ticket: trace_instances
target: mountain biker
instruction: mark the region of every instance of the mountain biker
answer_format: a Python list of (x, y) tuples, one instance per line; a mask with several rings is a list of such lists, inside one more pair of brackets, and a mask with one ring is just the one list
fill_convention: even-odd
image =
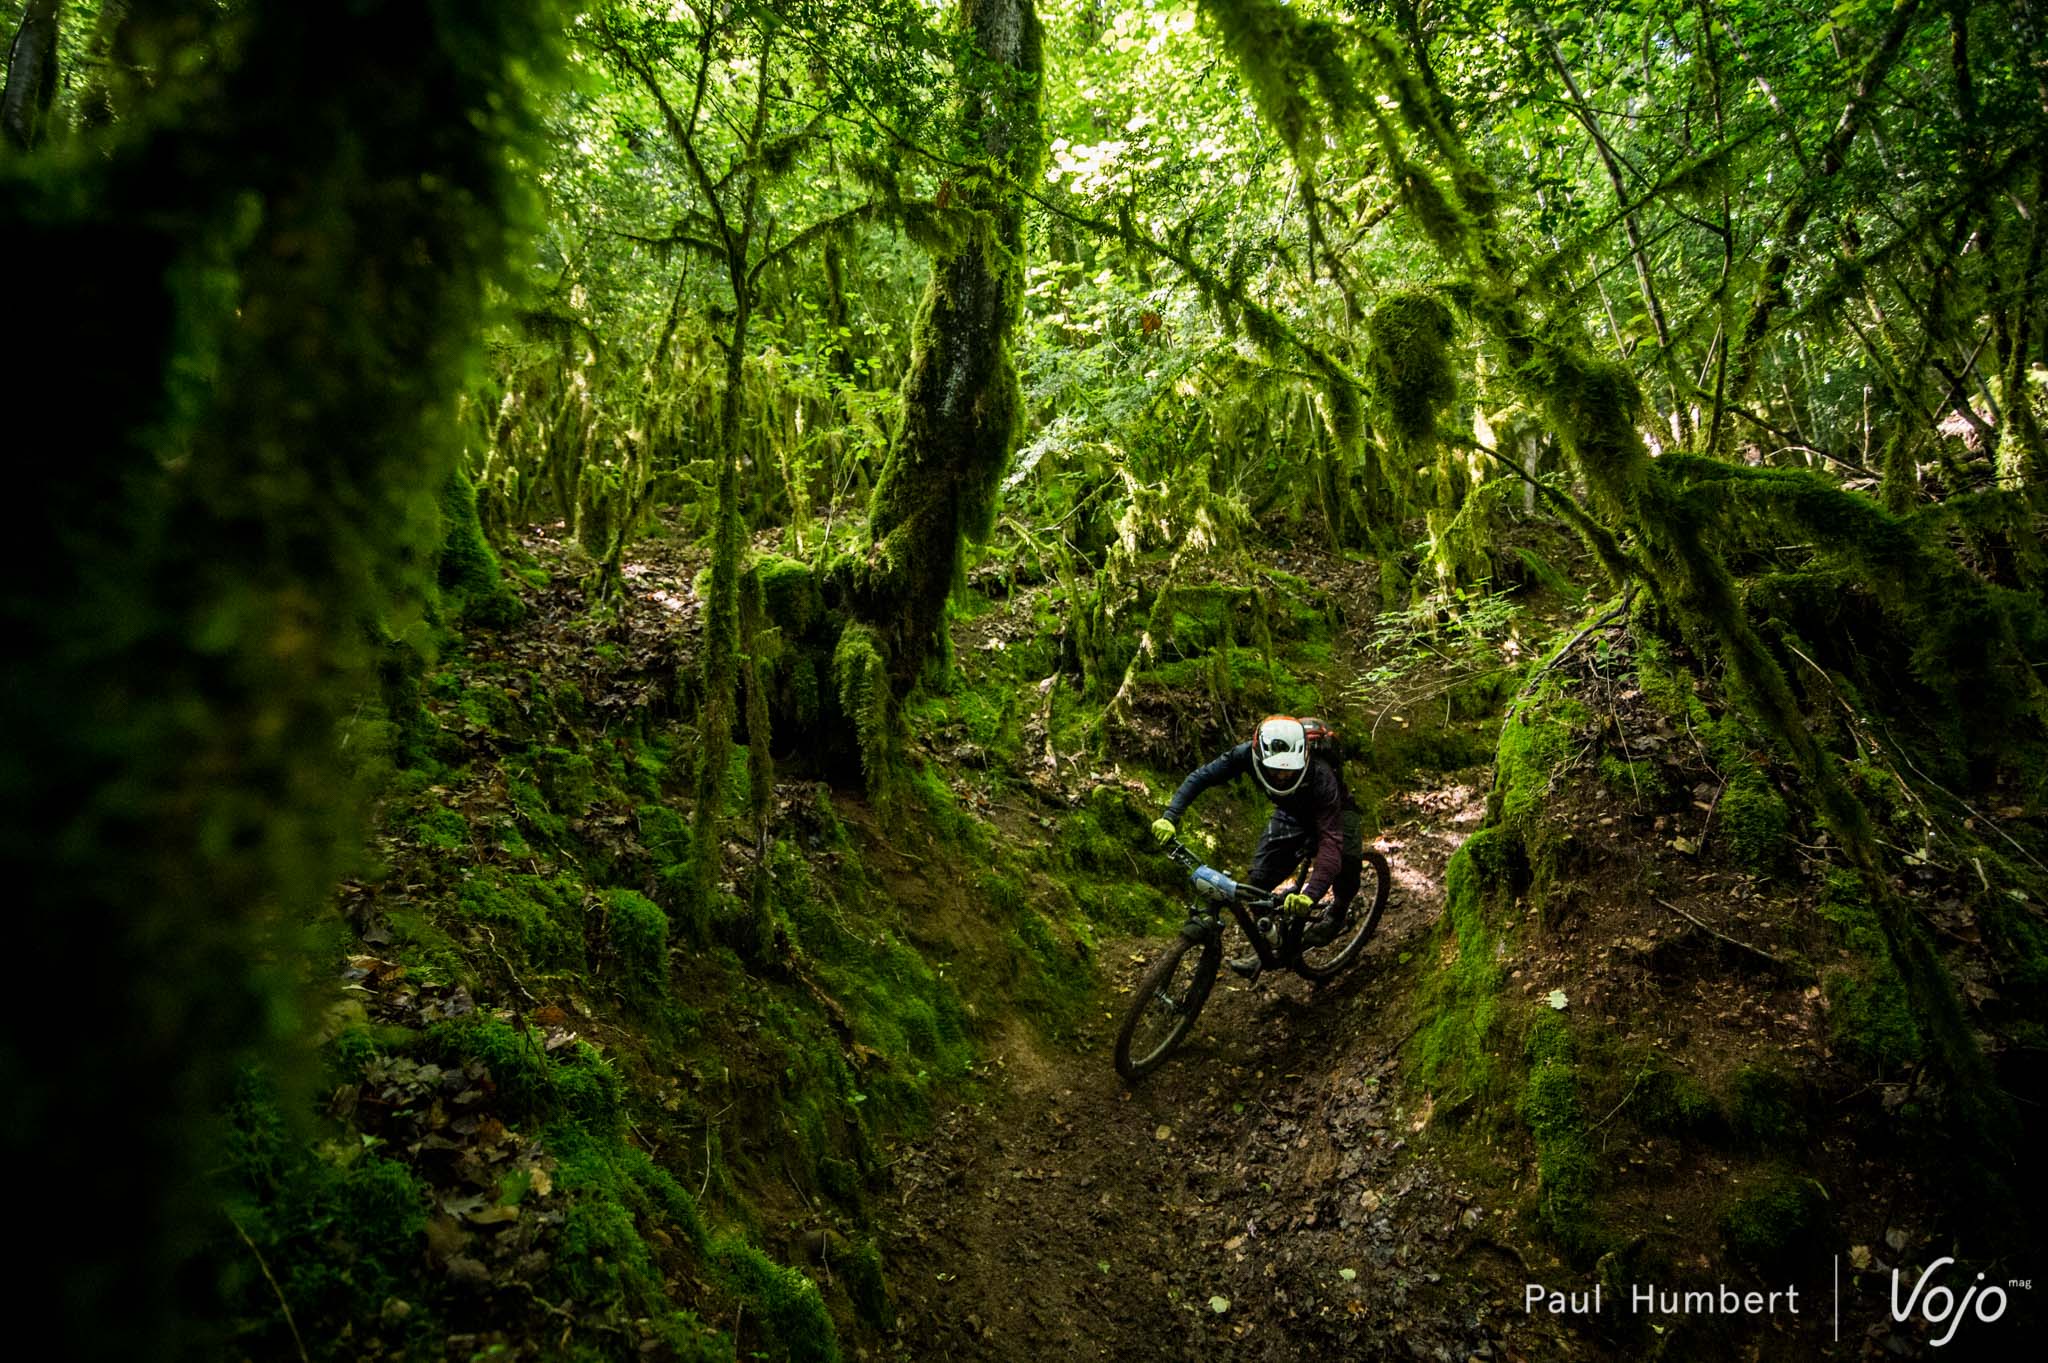
[[(1292, 716), (1272, 715), (1261, 721), (1252, 739), (1236, 745), (1186, 777), (1151, 830), (1162, 846), (1175, 836), (1178, 822), (1191, 802), (1210, 787), (1250, 774), (1275, 807), (1256, 847), (1246, 881), (1262, 891), (1272, 891), (1313, 850), (1307, 881), (1285, 897), (1282, 908), (1291, 915), (1305, 913), (1329, 896), (1320, 914), (1304, 931), (1304, 947), (1325, 945), (1342, 930), (1361, 880), (1362, 840), (1360, 815), (1336, 764), (1313, 753), (1306, 725)], [(1256, 973), (1257, 957), (1230, 962), (1239, 973)]]

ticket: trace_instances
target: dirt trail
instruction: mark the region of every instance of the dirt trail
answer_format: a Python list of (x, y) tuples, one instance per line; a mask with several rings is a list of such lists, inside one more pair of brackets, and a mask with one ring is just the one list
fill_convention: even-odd
[(1559, 1356), (1563, 1342), (1527, 1337), (1519, 1302), (1507, 1299), (1523, 1270), (1484, 1248), (1494, 1209), (1475, 1205), (1454, 1176), (1408, 1145), (1428, 1115), (1402, 1106), (1396, 1053), (1412, 1022), (1401, 964), (1440, 910), (1442, 866), (1482, 814), (1485, 771), (1392, 801), (1386, 849), (1395, 869), (1394, 895), (1379, 932), (1354, 970), (1318, 992), (1291, 974), (1270, 975), (1251, 987), (1224, 973), (1188, 1046), (1134, 1091), (1127, 1091), (1110, 1065), (1109, 1037), (1158, 938), (1110, 943), (1098, 1041), (1080, 1052), (1052, 1049), (1020, 1027), (996, 1046), (997, 1086), (989, 1101), (952, 1111), (925, 1142), (898, 1150), (887, 1252), (899, 1314), (892, 1356), (918, 1360), (1418, 1358), (1456, 1360)]

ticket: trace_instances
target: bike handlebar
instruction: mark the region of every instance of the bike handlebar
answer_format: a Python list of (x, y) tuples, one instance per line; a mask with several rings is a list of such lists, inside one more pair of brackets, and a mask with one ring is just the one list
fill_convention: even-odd
[[(1255, 909), (1276, 907), (1281, 901), (1277, 895), (1232, 878), (1236, 902)], [(1167, 855), (1194, 879), (1203, 870), (1208, 869), (1192, 851), (1176, 838), (1164, 845)]]

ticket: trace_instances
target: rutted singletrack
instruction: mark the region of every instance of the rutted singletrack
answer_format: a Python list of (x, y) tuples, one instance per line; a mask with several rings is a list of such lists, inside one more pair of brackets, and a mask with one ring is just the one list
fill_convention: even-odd
[(946, 1114), (928, 1139), (896, 1151), (886, 1247), (898, 1313), (894, 1356), (915, 1359), (1292, 1359), (1308, 1356), (1479, 1359), (1556, 1354), (1531, 1338), (1487, 1223), (1495, 1214), (1409, 1144), (1429, 1118), (1400, 1094), (1400, 1049), (1413, 1020), (1408, 965), (1440, 908), (1442, 866), (1482, 813), (1484, 771), (1456, 783), (1396, 798), (1384, 847), (1394, 867), (1393, 900), (1362, 960), (1339, 980), (1315, 990), (1293, 975), (1270, 973), (1251, 987), (1225, 972), (1187, 1044), (1133, 1091), (1115, 1076), (1108, 1047), (1134, 982), (1163, 939), (1125, 939), (1105, 945), (1104, 1021), (1085, 1050), (1059, 1051), (1017, 1026), (997, 1043), (992, 1096)]

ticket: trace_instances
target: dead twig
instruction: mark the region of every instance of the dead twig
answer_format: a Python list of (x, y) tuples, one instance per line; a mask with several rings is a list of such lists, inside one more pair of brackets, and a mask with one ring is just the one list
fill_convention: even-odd
[(1626, 616), (1638, 588), (1632, 584), (1616, 607), (1578, 632), (1549, 658), (1532, 672), (1508, 708), (1510, 713), (1529, 693), (1542, 675), (1560, 663), (1588, 636)]
[(1786, 960), (1763, 949), (1735, 938), (1715, 928), (1689, 912), (1659, 897), (1656, 902), (1723, 942), (1753, 954), (1794, 975), (1801, 976), (1807, 973)]
[(1615, 1117), (1626, 1105), (1640, 1086), (1641, 1082), (1652, 1072), (1647, 1067), (1639, 1073), (1626, 1094), (1601, 1120), (1588, 1129), (1588, 1134), (1599, 1130)]
[(1696, 862), (1704, 857), (1712, 825), (1712, 821), (1719, 802), (1728, 785), (1728, 778), (1723, 777), (1707, 809), (1695, 853)]
[(278, 1301), (286, 1323), (293, 1338), (301, 1363), (309, 1363), (309, 1358), (290, 1306), (269, 1265), (254, 1242), (238, 1221), (224, 1210), (224, 1214), (254, 1258)]
[(1421, 1030), (1426, 1019), (1418, 1019), (1401, 1037), (1377, 1056), (1366, 1068), (1368, 1073), (1377, 1069), (1389, 1061), (1411, 1039)]
[(477, 924), (478, 928), (484, 937), (493, 956), (504, 970), (510, 983), (528, 1003), (538, 1005), (539, 1001), (523, 984), (511, 964), (497, 944), (495, 936), (488, 924)]
[(787, 1181), (807, 1209), (815, 1213), (815, 1206), (812, 1201), (799, 1185), (792, 1172), (785, 1155), (781, 1162), (781, 1166)]

